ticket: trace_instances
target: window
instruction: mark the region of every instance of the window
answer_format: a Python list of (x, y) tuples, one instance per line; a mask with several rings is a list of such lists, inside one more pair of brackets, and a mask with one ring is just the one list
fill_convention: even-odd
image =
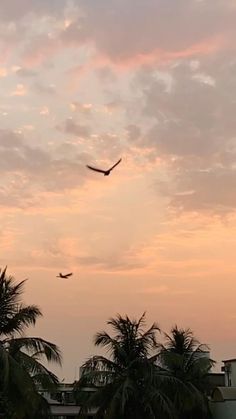
[(71, 404), (75, 403), (73, 392), (65, 392), (64, 395), (64, 403), (67, 404)]

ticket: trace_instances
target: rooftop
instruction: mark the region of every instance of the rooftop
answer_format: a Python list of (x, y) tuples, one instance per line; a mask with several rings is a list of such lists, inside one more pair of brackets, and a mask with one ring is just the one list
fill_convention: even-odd
[(224, 363), (231, 362), (236, 362), (236, 358), (232, 358), (232, 359), (223, 360), (222, 362)]
[(236, 400), (236, 387), (218, 387), (214, 389), (212, 393), (212, 401), (217, 402), (223, 402), (226, 400)]

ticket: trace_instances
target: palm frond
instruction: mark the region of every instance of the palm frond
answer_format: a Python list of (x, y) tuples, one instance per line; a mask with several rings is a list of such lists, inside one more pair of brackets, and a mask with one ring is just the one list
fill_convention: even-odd
[(83, 364), (81, 377), (78, 383), (77, 382), (77, 387), (81, 388), (81, 387), (90, 385), (95, 386), (99, 386), (104, 385), (111, 382), (116, 374), (118, 373), (119, 367), (115, 363), (108, 359), (102, 356), (94, 356), (88, 360), (85, 364)]
[(95, 346), (98, 346), (107, 347), (110, 349), (112, 349), (114, 344), (116, 344), (116, 341), (112, 338), (111, 338), (109, 334), (104, 331), (97, 333), (94, 338), (94, 342)]
[(1, 397), (6, 400), (9, 407), (14, 414), (10, 419), (48, 419), (49, 412), (47, 402), (42, 398), (38, 392), (38, 386), (54, 389), (58, 382), (57, 377), (44, 366), (40, 361), (45, 359), (50, 362), (55, 362), (61, 364), (61, 354), (57, 346), (47, 341), (37, 337), (30, 338), (23, 336), (25, 329), (30, 326), (35, 325), (37, 318), (42, 315), (41, 310), (35, 305), (25, 306), (21, 301), (21, 297), (23, 292), (25, 281), (16, 283), (13, 277), (6, 274), (6, 268), (0, 271), (0, 368), (1, 372), (0, 377), (0, 385)]
[(160, 329), (156, 323), (153, 323), (151, 327), (146, 331), (140, 335), (140, 336), (137, 340), (137, 348), (138, 346), (141, 352), (146, 355), (149, 351), (157, 348), (157, 344), (156, 333), (157, 331), (160, 332)]
[(8, 384), (8, 392), (12, 402), (16, 404), (22, 403), (26, 408), (30, 408), (34, 411), (33, 407), (38, 397), (38, 393), (35, 385), (32, 379), (27, 371), (9, 354), (9, 368), (10, 368)]
[(17, 338), (13, 338), (6, 341), (12, 351), (23, 350), (29, 353), (35, 357), (41, 358), (45, 357), (48, 362), (53, 362), (61, 365), (62, 359), (61, 353), (59, 349), (56, 345), (41, 338), (37, 337), (21, 337)]
[(6, 335), (16, 333), (20, 333), (21, 335), (24, 331), (24, 329), (32, 325), (35, 325), (36, 321), (39, 316), (42, 316), (41, 310), (36, 306), (35, 305), (27, 306), (20, 305), (20, 306), (15, 308), (14, 312), (11, 313), (11, 316), (8, 316), (6, 324), (2, 326), (1, 331), (2, 334)]
[(27, 371), (32, 378), (35, 384), (40, 384), (43, 389), (51, 390), (55, 390), (55, 389), (59, 382), (58, 383), (58, 378), (42, 364), (33, 357), (19, 350), (15, 356), (16, 361)]

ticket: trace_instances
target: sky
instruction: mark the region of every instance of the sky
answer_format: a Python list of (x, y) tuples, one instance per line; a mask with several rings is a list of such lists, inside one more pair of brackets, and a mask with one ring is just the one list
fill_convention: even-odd
[[(39, 305), (45, 315), (30, 332), (58, 344), (63, 354), (63, 368), (57, 370), (59, 377), (71, 380), (78, 376), (79, 366), (90, 356), (99, 352), (92, 344), (95, 332), (106, 329), (106, 320), (118, 313), (137, 318), (146, 310), (148, 325), (156, 320), (162, 330), (169, 331), (172, 326), (190, 327), (201, 342), (209, 344), (212, 358), (218, 361), (236, 356), (236, 267), (235, 256), (236, 234), (236, 55), (235, 36), (236, 2), (231, 0), (1, 0), (0, 15), (0, 227), (0, 267), (8, 266), (8, 272), (18, 280), (26, 279), (24, 303)], [(108, 177), (87, 170), (86, 163), (107, 169), (121, 157), (122, 161)], [(57, 272), (74, 272), (69, 281), (56, 278)]]

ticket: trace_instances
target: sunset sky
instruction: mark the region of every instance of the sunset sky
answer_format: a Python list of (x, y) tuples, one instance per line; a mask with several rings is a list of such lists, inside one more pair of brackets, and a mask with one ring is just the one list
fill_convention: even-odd
[[(91, 355), (98, 353), (91, 340), (95, 332), (106, 328), (105, 321), (118, 313), (138, 317), (146, 310), (148, 323), (155, 321), (167, 332), (175, 323), (182, 327), (191, 327), (201, 341), (210, 345), (212, 357), (218, 361), (236, 355), (236, 44), (236, 4), (233, 0), (0, 0), (0, 158), (0, 200), (1, 268), (8, 264), (8, 273), (21, 280), (27, 277), (25, 303), (39, 305), (45, 315), (31, 332), (59, 344), (64, 356), (63, 370), (56, 370), (61, 378), (73, 380), (80, 365)], [(121, 157), (123, 162), (107, 177), (87, 170), (86, 163), (107, 169)], [(58, 272), (74, 272), (69, 281), (56, 278)]]

